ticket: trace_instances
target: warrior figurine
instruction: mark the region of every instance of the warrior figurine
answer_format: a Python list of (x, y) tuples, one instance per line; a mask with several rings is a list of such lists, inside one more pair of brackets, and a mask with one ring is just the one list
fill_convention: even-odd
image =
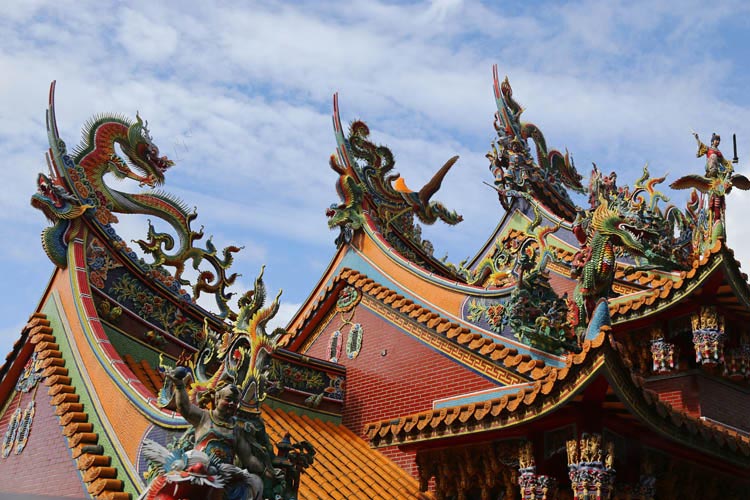
[(697, 157), (706, 156), (706, 177), (711, 178), (716, 178), (719, 174), (732, 173), (733, 169), (731, 162), (725, 159), (719, 148), (721, 139), (719, 135), (715, 133), (711, 135), (710, 146), (706, 146), (700, 139), (697, 133), (694, 132), (693, 134), (698, 144), (698, 150), (696, 154)]
[[(142, 498), (146, 500), (196, 499), (227, 500), (261, 500), (263, 496), (263, 483), (261, 476), (265, 473), (273, 474), (272, 469), (264, 465), (252, 452), (253, 444), (249, 435), (236, 419), (235, 414), (239, 405), (241, 391), (233, 384), (219, 384), (213, 395), (213, 408), (205, 409), (191, 403), (183, 379), (176, 374), (177, 370), (168, 370), (164, 375), (173, 385), (177, 411), (194, 429), (194, 448), (186, 452), (168, 450), (153, 442), (147, 442), (148, 457), (161, 465), (161, 473), (149, 486)], [(234, 467), (235, 457), (243, 468)], [(179, 492), (176, 498), (172, 492)], [(180, 470), (175, 470), (175, 463)]]

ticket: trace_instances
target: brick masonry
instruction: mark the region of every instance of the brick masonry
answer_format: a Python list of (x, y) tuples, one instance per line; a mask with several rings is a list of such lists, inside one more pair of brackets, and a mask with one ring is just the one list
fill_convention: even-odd
[[(89, 498), (72, 457), (57, 417), (50, 402), (51, 398), (47, 393), (47, 389), (40, 380), (36, 396), (36, 411), (27, 445), (20, 455), (15, 455), (15, 448), (7, 458), (0, 457), (0, 492), (48, 495), (53, 494), (57, 497)], [(0, 418), (0, 436), (4, 436), (8, 423), (16, 407), (17, 396), (13, 395), (13, 400)], [(22, 395), (20, 408), (25, 409), (32, 396), (33, 391)], [(43, 469), (43, 479), (41, 481), (39, 471)]]
[(746, 389), (733, 386), (726, 382), (716, 380), (699, 373), (689, 373), (684, 375), (675, 377), (648, 381), (646, 387), (658, 393), (660, 399), (678, 409), (682, 410), (695, 417), (704, 417), (750, 432), (750, 395)]
[[(495, 387), (496, 383), (463, 367), (450, 358), (427, 346), (360, 304), (356, 309), (351, 321), (362, 325), (364, 331), (361, 351), (356, 359), (347, 359), (345, 346), (338, 362), (347, 367), (343, 424), (362, 437), (364, 425), (369, 422), (397, 417), (430, 409), (434, 400)], [(338, 329), (343, 333), (341, 337), (345, 343), (351, 325), (342, 325), (341, 314), (336, 314), (304, 354), (328, 360), (328, 347), (331, 334)], [(416, 477), (415, 453), (405, 453), (393, 447), (379, 449), (404, 469)], [(347, 320), (351, 313), (346, 313)]]
[(700, 417), (700, 405), (697, 380), (692, 376), (687, 375), (682, 377), (667, 378), (659, 380), (654, 380), (647, 382), (646, 387), (656, 392), (661, 400), (675, 408), (684, 411), (690, 415), (696, 417)]

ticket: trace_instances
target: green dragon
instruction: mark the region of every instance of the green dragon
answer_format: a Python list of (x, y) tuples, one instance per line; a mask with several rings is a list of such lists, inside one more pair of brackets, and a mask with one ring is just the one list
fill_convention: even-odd
[[(352, 230), (359, 229), (364, 221), (362, 209), (370, 209), (386, 235), (392, 227), (399, 228), (410, 225), (402, 219), (415, 216), (424, 224), (433, 224), (439, 219), (450, 225), (459, 223), (463, 218), (455, 212), (449, 210), (440, 202), (431, 200), (432, 196), (437, 192), (445, 176), (458, 159), (457, 155), (447, 161), (424, 187), (417, 192), (411, 191), (399, 174), (389, 175), (395, 163), (392, 152), (384, 146), (377, 146), (369, 141), (370, 130), (363, 121), (355, 121), (351, 125), (345, 147), (347, 158), (342, 161), (335, 155), (331, 155), (330, 166), (340, 177), (335, 187), (343, 203), (331, 205), (327, 211), (329, 228), (334, 228), (349, 224)], [(362, 167), (356, 160), (361, 161)]]
[[(191, 211), (177, 197), (161, 192), (131, 194), (113, 189), (105, 183), (107, 173), (118, 179), (130, 179), (150, 188), (163, 184), (166, 171), (175, 164), (165, 156), (160, 156), (158, 147), (154, 144), (146, 124), (137, 114), (135, 123), (122, 116), (105, 114), (95, 116), (84, 125), (82, 144), (68, 154), (64, 141), (59, 137), (55, 114), (54, 99), (55, 81), (50, 88), (50, 100), (47, 115), (47, 126), (50, 149), (48, 155), (50, 178), (40, 174), (38, 181), (38, 192), (32, 196), (32, 206), (43, 211), (54, 226), (43, 231), (43, 245), (52, 262), (61, 267), (66, 266), (67, 235), (73, 221), (84, 216), (109, 237), (114, 234), (109, 225), (119, 221), (115, 213), (152, 215), (166, 221), (178, 235), (179, 243), (173, 253), (167, 253), (175, 247), (175, 239), (169, 234), (156, 232), (149, 222), (148, 240), (137, 240), (138, 245), (155, 260), (149, 267), (171, 266), (175, 269), (174, 278), (182, 286), (190, 283), (182, 277), (186, 261), (191, 260), (195, 270), (203, 262), (209, 262), (214, 271), (203, 271), (193, 289), (196, 298), (201, 291), (215, 293), (217, 303), (224, 317), (229, 313), (227, 302), (231, 296), (225, 289), (236, 280), (237, 274), (227, 276), (226, 271), (232, 263), (232, 253), (239, 251), (238, 247), (227, 247), (220, 258), (209, 239), (206, 250), (197, 247), (193, 244), (204, 236), (202, 231), (193, 231), (190, 224), (197, 216), (196, 211)], [(123, 242), (115, 236), (116, 244), (127, 251)]]
[(617, 209), (610, 209), (608, 199), (603, 199), (589, 219), (589, 234), (580, 251), (573, 258), (571, 276), (579, 278), (574, 293), (573, 300), (569, 302), (570, 322), (573, 327), (585, 325), (593, 312), (597, 300), (609, 294), (614, 278), (616, 263), (616, 247), (624, 247), (629, 254), (644, 255), (648, 252), (641, 240), (645, 229), (636, 225), (636, 219), (626, 219)]
[(339, 227), (341, 232), (336, 241), (337, 245), (351, 240), (354, 232), (362, 227), (367, 217), (390, 243), (397, 247), (401, 247), (400, 237), (404, 237), (423, 247), (427, 243), (421, 240), (421, 229), (415, 222), (415, 218), (425, 224), (434, 224), (438, 219), (450, 225), (458, 224), (463, 218), (454, 211), (449, 210), (440, 202), (430, 200), (440, 187), (443, 179), (459, 157), (454, 156), (443, 165), (426, 185), (417, 192), (409, 190), (399, 174), (392, 173), (395, 162), (393, 154), (387, 147), (373, 144), (370, 140), (368, 127), (363, 121), (353, 121), (345, 138), (338, 112), (337, 97), (334, 95), (334, 127), (338, 145), (337, 154), (331, 155), (330, 166), (339, 176), (336, 187), (342, 202), (330, 206), (326, 211), (329, 228)]
[[(619, 188), (612, 182), (608, 189), (596, 184), (601, 180), (596, 166), (594, 164), (590, 192), (598, 196), (593, 202), (592, 211), (579, 211), (571, 229), (582, 247), (574, 256), (571, 265), (571, 276), (579, 279), (572, 300), (569, 300), (570, 324), (580, 330), (587, 325), (599, 300), (609, 296), (614, 278), (617, 256), (624, 254), (634, 258), (635, 264), (626, 268), (626, 274), (641, 269), (658, 269), (669, 271), (685, 268), (690, 259), (689, 248), (690, 233), (685, 231), (685, 216), (674, 205), (668, 205), (663, 211), (658, 205), (659, 201), (669, 202), (665, 195), (655, 189), (666, 177), (651, 178), (646, 164), (631, 193), (629, 186)], [(675, 237), (676, 230), (681, 233)]]
[(60, 182), (55, 182), (45, 175), (40, 173), (37, 180), (37, 193), (33, 194), (31, 200), (31, 205), (42, 211), (53, 226), (44, 229), (41, 236), (43, 248), (54, 264), (64, 269), (67, 264), (67, 252), (68, 230), (73, 220), (81, 216), (94, 205), (83, 204), (74, 196)]

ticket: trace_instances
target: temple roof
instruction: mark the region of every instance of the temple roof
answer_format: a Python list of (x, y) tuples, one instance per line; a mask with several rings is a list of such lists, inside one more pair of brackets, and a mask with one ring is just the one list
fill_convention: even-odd
[(622, 348), (609, 334), (610, 327), (604, 326), (596, 338), (585, 342), (581, 353), (570, 355), (565, 368), (553, 371), (545, 378), (530, 386), (521, 387), (516, 392), (482, 402), (431, 410), (384, 421), (370, 423), (366, 427), (366, 433), (375, 446), (387, 446), (506, 429), (551, 413), (563, 403), (573, 398), (598, 375), (603, 375), (614, 390), (621, 403), (618, 407), (625, 416), (670, 439), (713, 456), (720, 457), (746, 470), (750, 468), (750, 437), (720, 424), (693, 417), (660, 400), (654, 392), (644, 388), (642, 378), (635, 373), (620, 352)]
[(295, 413), (266, 407), (263, 412), (268, 432), (274, 441), (280, 440), (286, 432), (290, 432), (294, 440), (306, 440), (312, 443), (316, 448), (315, 463), (305, 471), (300, 487), (299, 498), (324, 500), (331, 499), (341, 500), (354, 498), (389, 499), (425, 499), (432, 498), (432, 494), (420, 492), (417, 481), (392, 461), (371, 448), (367, 443), (343, 425), (324, 421)]
[[(392, 461), (373, 449), (363, 440), (341, 424), (266, 405), (261, 410), (271, 442), (279, 442), (288, 431), (294, 441), (308, 440), (316, 449), (315, 462), (306, 470), (300, 485), (300, 498), (313, 499), (373, 498), (390, 499), (432, 499), (430, 494), (420, 492), (417, 481)], [(102, 444), (102, 431), (90, 418), (78, 395), (82, 388), (72, 385), (67, 366), (75, 362), (66, 359), (56, 342), (55, 334), (44, 314), (35, 312), (23, 330), (24, 343), (18, 342), (12, 362), (4, 364), (0, 371), (3, 375), (14, 366), (23, 366), (25, 360), (17, 359), (23, 346), (32, 346), (40, 360), (43, 376), (61, 425), (60, 429), (72, 449), (72, 459), (75, 460), (90, 493), (98, 498), (121, 499), (131, 498), (123, 490), (122, 471), (118, 471)], [(148, 363), (126, 354), (123, 359), (141, 383), (155, 396), (162, 384), (161, 374)]]
[(718, 271), (722, 271), (722, 281), (724, 285), (721, 296), (717, 296), (722, 307), (745, 316), (750, 315), (750, 288), (746, 274), (740, 271), (741, 263), (734, 258), (734, 252), (718, 240), (706, 253), (695, 258), (690, 269), (679, 273), (675, 279), (660, 278), (649, 273), (643, 273), (640, 283), (648, 285), (647, 289), (611, 299), (609, 303), (610, 312), (615, 323), (619, 323), (642, 318), (671, 306), (691, 295), (713, 275)]

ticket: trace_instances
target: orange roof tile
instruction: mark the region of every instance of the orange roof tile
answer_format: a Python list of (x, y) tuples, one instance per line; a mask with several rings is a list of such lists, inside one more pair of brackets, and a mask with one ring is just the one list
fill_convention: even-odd
[(426, 411), (397, 418), (367, 424), (364, 431), (375, 446), (384, 446), (459, 435), (469, 432), (494, 430), (511, 426), (539, 416), (559, 406), (584, 383), (601, 370), (613, 375), (609, 377), (623, 390), (629, 393), (629, 403), (640, 405), (643, 411), (637, 412), (653, 427), (666, 432), (683, 443), (726, 458), (745, 467), (750, 467), (750, 437), (733, 431), (719, 424), (698, 419), (661, 401), (655, 393), (645, 388), (641, 379), (621, 352), (624, 348), (609, 335), (610, 327), (604, 325), (597, 337), (584, 343), (581, 353), (569, 354), (566, 368), (551, 370), (548, 376), (529, 387), (522, 388), (516, 393), (484, 402)]
[(507, 394), (493, 400), (448, 408), (429, 410), (395, 419), (391, 419), (367, 424), (364, 431), (374, 445), (383, 446), (439, 437), (463, 434), (466, 428), (478, 425), (484, 430), (506, 427), (538, 416), (548, 409), (555, 407), (565, 400), (566, 395), (578, 387), (581, 381), (593, 372), (595, 368), (594, 363), (583, 363), (594, 358), (588, 354), (591, 350), (597, 351), (606, 338), (609, 327), (605, 325), (596, 338), (584, 342), (580, 353), (568, 355), (566, 366), (559, 369), (551, 367), (545, 377), (536, 381), (532, 387), (524, 387), (514, 394)]
[(376, 498), (400, 500), (413, 499), (431, 499), (431, 495), (419, 491), (418, 482), (389, 459), (369, 447), (367, 443), (357, 436), (345, 426), (266, 406), (262, 409), (267, 431), (272, 442), (279, 442), (288, 431), (294, 441), (308, 440), (315, 448), (315, 460), (312, 466), (306, 470), (301, 479), (299, 497), (306, 499), (355, 499)]
[(41, 363), (43, 382), (49, 389), (49, 393), (52, 397), (51, 403), (55, 408), (55, 414), (59, 416), (63, 434), (68, 440), (69, 446), (72, 450), (72, 457), (76, 462), (91, 495), (97, 498), (124, 500), (130, 498), (130, 494), (123, 492), (124, 484), (122, 480), (113, 479), (116, 475), (116, 468), (110, 467), (111, 457), (105, 454), (103, 447), (98, 443), (99, 437), (84, 408), (80, 403), (76, 387), (72, 386), (64, 360), (50, 323), (43, 313), (35, 313), (25, 328), (28, 332), (28, 342), (33, 345)]
[[(718, 264), (717, 259), (722, 259), (725, 263), (730, 259), (723, 259), (725, 255), (729, 256), (738, 269), (740, 263), (733, 259), (733, 252), (729, 249), (720, 240), (700, 258), (695, 259), (690, 270), (681, 272), (677, 279), (662, 278), (656, 280), (653, 276), (647, 280), (641, 280), (642, 284), (648, 283), (652, 288), (610, 301), (610, 313), (615, 321), (619, 315), (623, 321), (629, 316), (635, 314), (642, 315), (647, 309), (669, 303), (679, 299), (686, 295), (692, 289), (688, 285), (692, 283), (697, 284)], [(748, 279), (743, 273), (743, 280)]]
[(125, 363), (133, 373), (153, 395), (157, 395), (163, 384), (163, 381), (160, 374), (145, 360), (137, 361), (129, 354), (125, 354), (122, 358)]

